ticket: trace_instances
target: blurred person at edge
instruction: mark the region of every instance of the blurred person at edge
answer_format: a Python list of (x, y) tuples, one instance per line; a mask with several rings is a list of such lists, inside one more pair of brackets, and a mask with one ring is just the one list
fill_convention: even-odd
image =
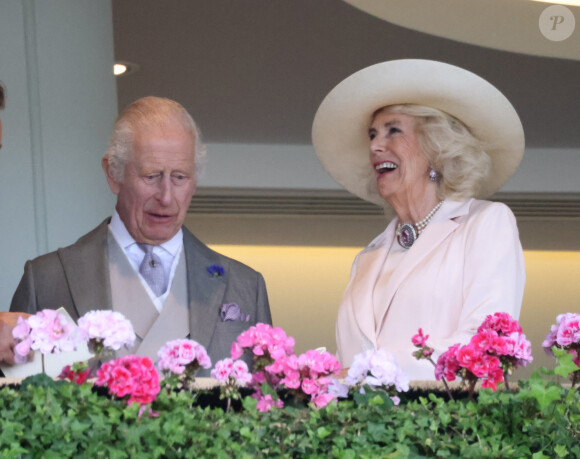
[[(0, 363), (4, 363), (10, 365), (14, 364), (14, 352), (13, 354), (14, 341), (12, 337), (12, 328), (16, 325), (18, 316), (27, 316), (27, 314), (4, 312), (0, 312)], [(5, 108), (6, 92), (4, 84), (0, 80), (0, 111), (1, 111)], [(2, 133), (3, 135), (1, 114), (0, 112), (0, 149), (2, 148)]]

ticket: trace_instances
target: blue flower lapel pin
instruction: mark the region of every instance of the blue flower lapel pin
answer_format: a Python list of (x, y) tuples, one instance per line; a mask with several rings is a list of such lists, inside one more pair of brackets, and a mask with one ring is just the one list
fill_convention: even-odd
[(212, 277), (220, 277), (224, 275), (225, 271), (223, 267), (219, 265), (213, 264), (209, 266), (208, 266), (207, 270)]

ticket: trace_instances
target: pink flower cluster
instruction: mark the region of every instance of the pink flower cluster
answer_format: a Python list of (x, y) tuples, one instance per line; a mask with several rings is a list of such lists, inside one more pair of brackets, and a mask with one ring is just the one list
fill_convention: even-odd
[(65, 316), (54, 310), (48, 309), (40, 311), (26, 319), (19, 317), (17, 323), (12, 332), (16, 342), (14, 350), (16, 363), (26, 363), (28, 354), (32, 350), (40, 350), (41, 354), (59, 353), (65, 351), (71, 351), (76, 349), (76, 343), (74, 335), (74, 325), (67, 320)]
[(530, 343), (522, 332), (521, 325), (507, 313), (496, 313), (492, 315), (488, 315), (469, 344), (463, 346), (456, 344), (440, 355), (435, 368), (435, 376), (438, 381), (444, 378), (448, 381), (453, 381), (459, 375), (464, 379), (474, 383), (478, 378), (482, 378), (482, 388), (490, 387), (495, 391), (498, 383), (503, 382), (505, 374), (520, 366), (524, 366), (532, 360)]
[(103, 364), (97, 372), (97, 379), (95, 384), (99, 386), (106, 386), (112, 394), (121, 398), (129, 395), (128, 404), (135, 402), (145, 404), (153, 402), (160, 390), (159, 375), (150, 358), (129, 355)]
[(553, 355), (552, 348), (554, 346), (568, 351), (573, 354), (573, 359), (575, 364), (580, 366), (580, 314), (570, 313), (557, 315), (556, 324), (552, 325), (550, 331), (546, 336), (542, 346), (548, 355)]
[(394, 394), (397, 392), (406, 392), (409, 388), (409, 379), (400, 368), (397, 364), (392, 354), (384, 349), (375, 350), (371, 349), (355, 356), (345, 379), (346, 384), (357, 387), (364, 393), (363, 385), (367, 385), (374, 390), (383, 390), (389, 395), (395, 404), (399, 404), (399, 398)]
[(86, 363), (76, 363), (72, 365), (66, 365), (61, 372), (58, 379), (67, 380), (73, 382), (79, 385), (84, 384), (91, 374), (91, 370)]
[(131, 322), (118, 312), (109, 310), (97, 310), (88, 312), (79, 319), (77, 332), (80, 339), (88, 343), (89, 351), (100, 353), (104, 350), (116, 351), (123, 347), (129, 348), (133, 346), (136, 338)]
[(232, 360), (230, 357), (217, 362), (211, 372), (211, 376), (220, 382), (225, 383), (230, 383), (234, 384), (245, 385), (251, 382), (252, 376), (248, 369), (247, 364), (241, 360)]
[[(259, 361), (262, 356), (267, 360), (274, 360), (294, 354), (294, 339), (286, 335), (283, 329), (279, 327), (273, 327), (269, 324), (259, 323), (240, 334), (237, 339), (232, 345), (231, 350), (231, 355), (233, 359), (237, 359), (247, 350), (251, 352)], [(258, 369), (262, 369), (265, 364), (260, 365), (258, 361)]]
[(211, 361), (204, 347), (200, 344), (193, 340), (187, 339), (178, 339), (167, 342), (158, 352), (158, 368), (165, 373), (172, 373), (177, 375), (181, 375), (187, 370), (192, 375), (197, 369), (202, 368), (207, 369), (211, 367)]
[(294, 339), (290, 337), (279, 327), (275, 328), (267, 324), (259, 323), (238, 336), (237, 341), (232, 344), (231, 353), (233, 359), (237, 359), (246, 351), (252, 352), (254, 360), (254, 371), (251, 384), (255, 391), (253, 397), (258, 400), (257, 410), (264, 412), (268, 411), (273, 407), (283, 407), (283, 401), (261, 391), (262, 384), (267, 383), (274, 389), (288, 388), (295, 396), (309, 398), (317, 406), (322, 407), (335, 397), (327, 392), (330, 381), (329, 376), (340, 371), (340, 365), (333, 356), (326, 352), (310, 351), (296, 357), (294, 350)]
[(279, 384), (284, 386), (298, 393), (302, 393), (310, 397), (311, 402), (318, 407), (323, 407), (336, 397), (328, 392), (328, 388), (331, 381), (329, 377), (332, 375), (336, 375), (341, 371), (341, 366), (334, 356), (325, 351), (321, 352), (317, 350), (309, 350), (299, 356), (292, 355), (277, 360), (265, 369), (272, 374), (274, 374), (280, 378)]

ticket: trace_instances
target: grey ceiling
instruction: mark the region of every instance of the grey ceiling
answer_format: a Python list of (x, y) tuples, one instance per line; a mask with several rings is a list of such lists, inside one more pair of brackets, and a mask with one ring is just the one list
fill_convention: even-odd
[(115, 47), (116, 59), (138, 63), (141, 71), (118, 79), (118, 99), (120, 108), (143, 95), (169, 96), (185, 105), (200, 125), (206, 142), (276, 143), (309, 144), (312, 118), (321, 100), (340, 81), (358, 69), (382, 61), (401, 58), (420, 58), (440, 60), (471, 70), (493, 83), (512, 101), (523, 122), (528, 147), (563, 147), (580, 148), (580, 61), (545, 58), (500, 51), (464, 44), (399, 27), (373, 17), (337, 0), (113, 0)]

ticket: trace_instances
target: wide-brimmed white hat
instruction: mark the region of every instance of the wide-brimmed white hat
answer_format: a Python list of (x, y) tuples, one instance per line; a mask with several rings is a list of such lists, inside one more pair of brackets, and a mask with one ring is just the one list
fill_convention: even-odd
[(363, 69), (348, 77), (334, 88), (322, 102), (314, 118), (312, 134), (314, 148), (323, 166), (334, 179), (352, 193), (364, 199), (380, 205), (386, 204), (374, 189), (368, 187), (367, 178), (373, 174), (369, 159), (370, 145), (368, 132), (373, 112), (385, 106), (400, 104), (416, 104), (436, 108), (462, 121), (476, 138), (484, 142), (486, 153), (491, 157), (491, 170), (488, 178), (482, 185), (477, 197), (488, 197), (500, 188), (513, 175), (521, 161), (524, 150), (524, 136), (522, 124), (513, 106), (499, 90), (482, 78), (464, 69), (445, 63), (427, 60), (405, 59), (380, 63)]

